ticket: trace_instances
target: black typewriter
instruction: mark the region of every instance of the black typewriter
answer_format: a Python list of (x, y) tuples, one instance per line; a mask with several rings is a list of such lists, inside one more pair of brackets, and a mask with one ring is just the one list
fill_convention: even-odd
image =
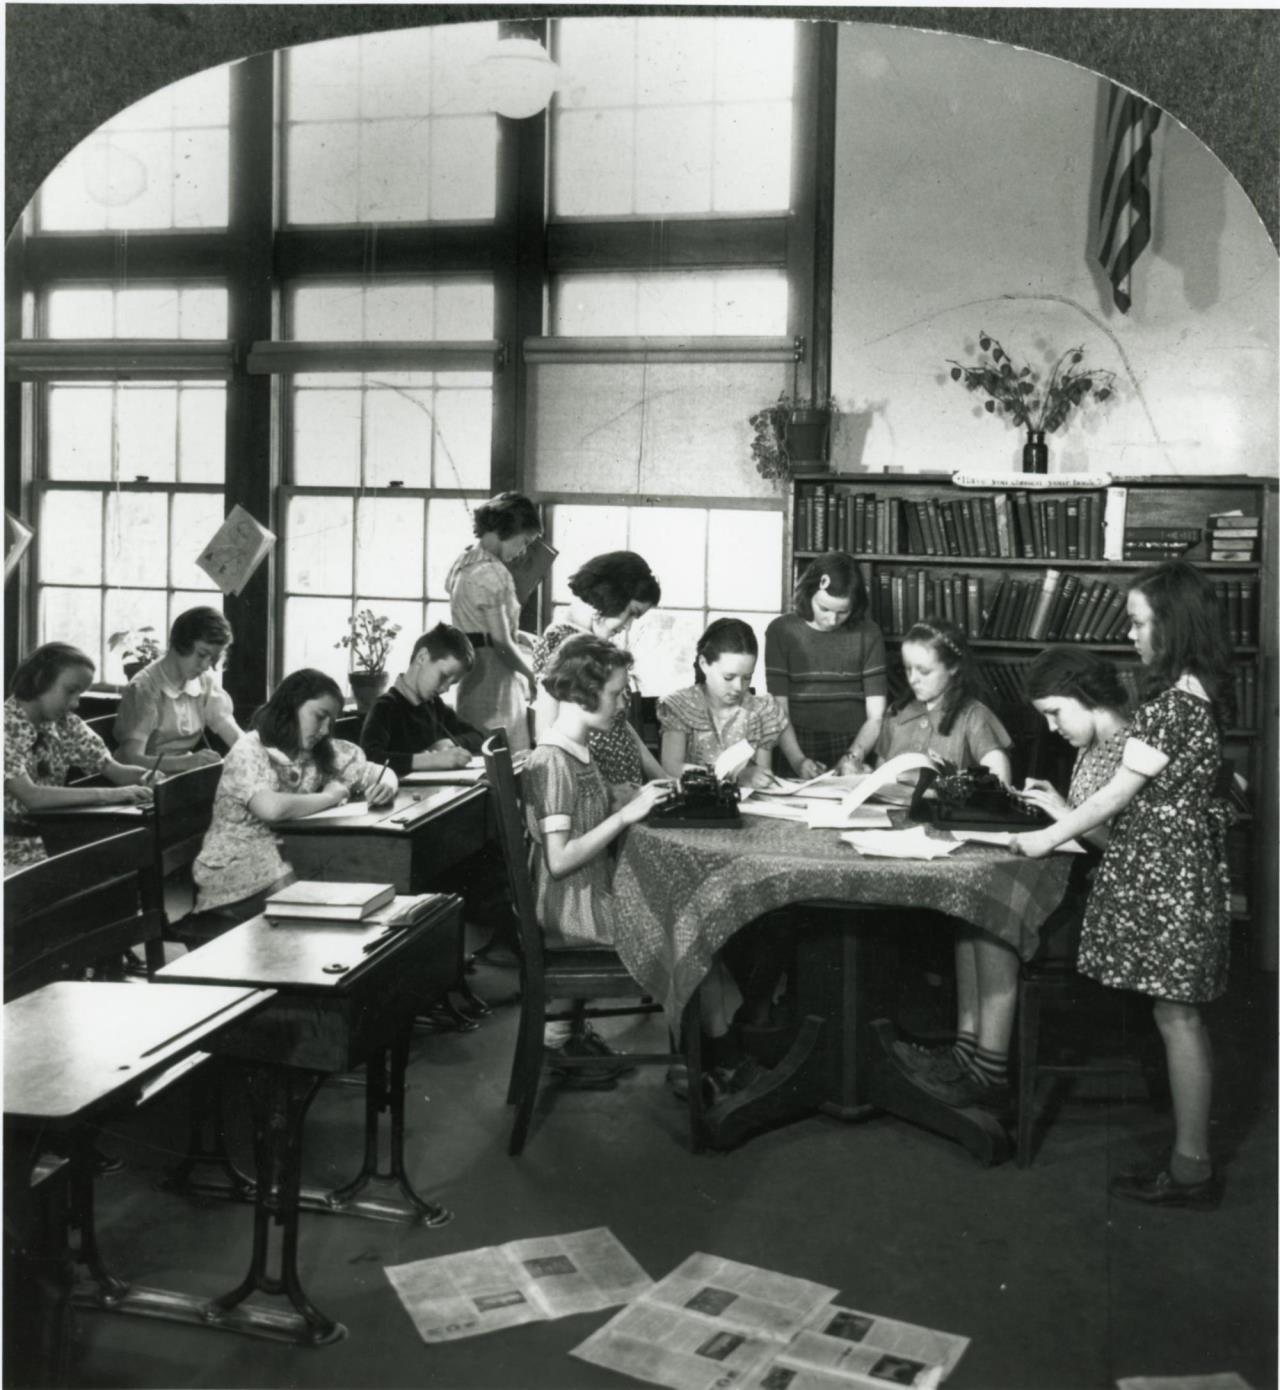
[(1053, 824), (1052, 818), (1038, 808), (1023, 801), (987, 768), (959, 769), (945, 764), (939, 768), (923, 770), (919, 775), (909, 812), (909, 819), (934, 823), (946, 828), (1021, 831), (1035, 830)]
[(735, 783), (718, 781), (709, 769), (688, 769), (678, 780), (674, 794), (650, 813), (647, 824), (669, 828), (739, 828), (742, 822), (738, 807), (739, 791)]

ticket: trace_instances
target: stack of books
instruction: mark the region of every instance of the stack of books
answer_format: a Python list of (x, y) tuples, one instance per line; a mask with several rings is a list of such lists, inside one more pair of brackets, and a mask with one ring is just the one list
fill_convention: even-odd
[(1254, 560), (1259, 536), (1260, 518), (1235, 511), (1226, 513), (1211, 514), (1208, 519), (1209, 535), (1209, 558), (1212, 562), (1247, 563)]
[(1197, 527), (1171, 526), (1149, 526), (1145, 527), (1127, 527), (1124, 532), (1123, 549), (1123, 559), (1145, 561), (1155, 565), (1166, 559), (1181, 557), (1202, 540), (1202, 530)]
[(266, 899), (262, 913), (272, 922), (309, 921), (361, 923), (395, 898), (394, 885), (316, 880), (300, 881), (279, 890)]

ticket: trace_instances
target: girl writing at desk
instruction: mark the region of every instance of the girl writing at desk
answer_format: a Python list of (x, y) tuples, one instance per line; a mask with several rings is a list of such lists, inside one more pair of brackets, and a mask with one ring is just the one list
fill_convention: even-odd
[(214, 803), (212, 821), (192, 870), (197, 889), (196, 912), (213, 918), (200, 926), (200, 933), (211, 935), (258, 914), (267, 894), (293, 881), (293, 872), (281, 856), (272, 827), (363, 796), (372, 808), (390, 803), (399, 785), (393, 771), (369, 763), (358, 745), (332, 738), (330, 732), (342, 709), (342, 694), (336, 682), (320, 671), (304, 668), (286, 677), (254, 718), (252, 730), (237, 741), (226, 758)]
[(235, 720), (232, 704), (213, 674), (232, 639), (232, 629), (219, 610), (203, 606), (183, 611), (172, 625), (167, 653), (135, 675), (124, 693), (114, 727), (119, 761), (174, 774), (218, 762), (219, 754), (205, 744), (205, 731), (210, 730), (230, 748), (242, 734)]
[(1147, 675), (1118, 769), (1107, 783), (1049, 828), (1014, 837), (1015, 850), (1036, 858), (1116, 817), (1086, 908), (1078, 962), (1080, 972), (1110, 987), (1134, 990), (1152, 997), (1155, 1021), (1166, 1049), (1175, 1131), (1170, 1158), (1117, 1174), (1109, 1186), (1115, 1196), (1154, 1205), (1200, 1209), (1216, 1207), (1224, 1186), (1212, 1163), (1209, 1140), (1214, 1056), (1200, 1007), (1222, 995), (1226, 989), (1230, 933), (1230, 884), (1224, 839), (1232, 811), (1217, 793), (1222, 764), (1222, 732), (1232, 712), (1231, 654), (1226, 634), (1229, 629), (1210, 581), (1186, 562), (1172, 561), (1138, 575), (1126, 596), (1131, 639)]
[[(25, 812), (113, 803), (147, 805), (153, 797), (140, 768), (126, 766), (111, 758), (105, 743), (75, 714), (80, 698), (93, 680), (95, 664), (83, 651), (66, 643), (52, 642), (38, 647), (15, 671), (11, 694), (4, 704), (5, 772), (5, 872), (47, 858), (37, 827), (25, 818)], [(65, 786), (72, 767), (88, 775), (100, 775), (113, 785), (107, 787)]]

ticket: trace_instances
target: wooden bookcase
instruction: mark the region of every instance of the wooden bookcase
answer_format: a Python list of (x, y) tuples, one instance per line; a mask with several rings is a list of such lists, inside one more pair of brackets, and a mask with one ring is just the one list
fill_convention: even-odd
[[(1133, 689), (1140, 671), (1124, 622), (1123, 595), (1131, 576), (1164, 557), (1153, 550), (1143, 558), (1125, 558), (1124, 535), (1178, 531), (1201, 533), (1182, 553), (1217, 585), (1234, 638), (1238, 714), (1226, 737), (1226, 754), (1248, 783), (1247, 801), (1230, 841), (1236, 915), (1254, 923), (1261, 962), (1272, 969), (1276, 962), (1276, 582), (1276, 482), (1261, 478), (1209, 475), (1120, 477), (1109, 487), (1072, 487), (1069, 480), (1023, 488), (1018, 474), (993, 486), (961, 487), (942, 474), (804, 474), (792, 479), (789, 502), (790, 566), (795, 575), (821, 550), (846, 549), (860, 561), (874, 617), (887, 637), (891, 686), (901, 692), (900, 638), (912, 621), (931, 612), (953, 618), (967, 632), (985, 676), (993, 705), (1015, 737), (1015, 776), (1033, 771), (1060, 779), (1070, 764), (1070, 749), (1049, 737), (1024, 695), (1022, 672), (1038, 651), (1060, 642), (1082, 642), (1113, 659)], [(1258, 540), (1244, 562), (1209, 560), (1209, 515), (1232, 512), (1261, 519)]]

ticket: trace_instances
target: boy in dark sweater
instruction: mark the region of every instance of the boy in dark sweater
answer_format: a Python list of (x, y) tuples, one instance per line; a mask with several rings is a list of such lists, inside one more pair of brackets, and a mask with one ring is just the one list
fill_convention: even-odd
[(376, 700), (367, 714), (359, 742), (371, 762), (384, 763), (399, 777), (414, 771), (458, 769), (466, 765), (473, 753), (478, 753), (485, 735), (462, 720), (440, 697), (474, 664), (474, 649), (466, 634), (452, 625), (440, 623), (416, 640), (408, 669), (399, 676), (390, 690)]

